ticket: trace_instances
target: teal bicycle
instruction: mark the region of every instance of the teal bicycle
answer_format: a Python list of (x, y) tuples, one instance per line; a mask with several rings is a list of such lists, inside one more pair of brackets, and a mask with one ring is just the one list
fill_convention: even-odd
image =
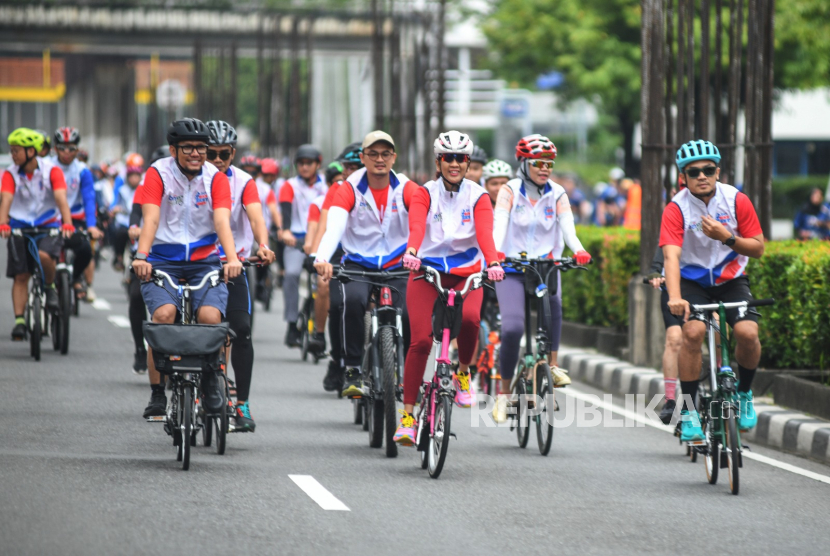
[[(717, 484), (720, 469), (727, 469), (730, 491), (736, 496), (739, 492), (739, 470), (742, 466), (742, 445), (738, 423), (739, 408), (736, 387), (738, 378), (730, 365), (729, 357), (730, 349), (730, 337), (727, 331), (726, 309), (738, 309), (741, 315), (753, 307), (773, 305), (775, 299), (762, 299), (738, 302), (691, 305), (691, 318), (696, 318), (706, 323), (709, 352), (709, 390), (700, 390), (698, 403), (701, 425), (704, 432), (704, 440), (687, 442), (694, 462), (697, 453), (704, 456), (707, 477), (709, 484)], [(717, 362), (718, 350), (720, 348), (721, 366)]]

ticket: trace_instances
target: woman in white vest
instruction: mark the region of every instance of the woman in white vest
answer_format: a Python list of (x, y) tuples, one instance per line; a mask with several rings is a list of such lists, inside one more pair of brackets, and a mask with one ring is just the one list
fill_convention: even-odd
[[(414, 196), (410, 208), (409, 239), (403, 261), (404, 267), (415, 272), (423, 264), (442, 272), (442, 283), (445, 288), (461, 287), (468, 276), (486, 269), (488, 278), (498, 282), (504, 277), (492, 237), (493, 211), (489, 196), (480, 184), (465, 179), (474, 146), (468, 135), (456, 131), (440, 133), (434, 144), (437, 174), (436, 179), (425, 184)], [(407, 287), (407, 304), (410, 316), (411, 342), (405, 365), (404, 382), (404, 408), (400, 426), (396, 432), (395, 441), (405, 445), (414, 445), (415, 436), (413, 412), (432, 345), (432, 308), (437, 296), (435, 289), (425, 281), (415, 281), (412, 274)], [(464, 408), (471, 405), (468, 369), (473, 357), (478, 335), (482, 289), (470, 293), (464, 301), (461, 330), (458, 337), (459, 367), (455, 377), (456, 404)]]
[[(584, 250), (576, 234), (573, 216), (567, 195), (563, 187), (549, 179), (557, 153), (555, 145), (546, 137), (536, 134), (521, 138), (516, 147), (516, 158), (519, 162), (518, 177), (505, 184), (499, 191), (495, 211), (494, 238), (497, 249), (508, 257), (514, 258), (525, 252), (529, 258), (548, 257), (561, 258), (565, 244), (574, 252), (577, 264), (587, 264), (592, 257)], [(525, 275), (508, 268), (505, 280), (495, 286), (502, 318), (500, 362), (503, 395), (499, 396), (493, 411), (494, 421), (499, 422), (506, 420), (507, 393), (511, 391), (510, 385), (519, 357), (521, 339), (524, 332), (524, 319)], [(560, 279), (558, 272), (556, 294), (550, 298), (552, 320), (549, 324), (551, 347), (549, 358), (555, 386), (561, 387), (571, 383), (564, 370), (557, 367), (557, 356), (561, 333), (562, 311)]]

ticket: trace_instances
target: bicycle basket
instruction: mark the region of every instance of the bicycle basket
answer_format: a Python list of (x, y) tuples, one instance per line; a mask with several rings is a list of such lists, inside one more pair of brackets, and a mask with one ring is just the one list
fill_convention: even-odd
[(433, 337), (441, 340), (444, 328), (450, 328), (451, 339), (457, 338), (460, 332), (462, 321), (463, 299), (460, 295), (456, 294), (453, 307), (447, 306), (445, 300), (440, 296), (437, 297), (433, 307), (432, 320)]
[(153, 358), (158, 372), (169, 373), (176, 371), (185, 371), (192, 372), (221, 370), (225, 362), (223, 352), (229, 333), (228, 322), (215, 325), (202, 325), (162, 324), (147, 322), (144, 326), (144, 334), (148, 344), (153, 350)]

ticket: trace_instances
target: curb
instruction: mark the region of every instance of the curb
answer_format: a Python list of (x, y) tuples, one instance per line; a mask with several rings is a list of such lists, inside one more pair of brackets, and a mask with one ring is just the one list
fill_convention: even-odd
[[(758, 422), (756, 428), (743, 435), (746, 440), (783, 451), (792, 453), (830, 465), (830, 421), (823, 420), (775, 405), (758, 403), (756, 407)], [(648, 398), (664, 393), (662, 373), (650, 368), (636, 366), (617, 358), (579, 348), (572, 348), (563, 346), (558, 353), (560, 366), (569, 371), (569, 375), (574, 379), (613, 394), (642, 394)]]

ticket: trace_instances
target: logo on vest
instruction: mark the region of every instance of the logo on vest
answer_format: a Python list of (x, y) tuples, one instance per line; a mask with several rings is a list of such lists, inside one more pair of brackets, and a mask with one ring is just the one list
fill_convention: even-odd
[(398, 211), (398, 209), (396, 199), (393, 199), (393, 201), (391, 207), (391, 212), (393, 213), (397, 213)]
[(197, 207), (205, 205), (208, 201), (208, 196), (206, 192), (196, 192), (195, 195), (195, 206)]
[(689, 224), (686, 228), (689, 231), (694, 232), (698, 232), (702, 231), (702, 221), (697, 221), (699, 222)]
[(471, 213), (470, 209), (462, 209), (461, 214), (461, 224), (463, 225), (471, 222)]
[(438, 212), (440, 213), (435, 213), (433, 217), (433, 222), (442, 222), (443, 219), (442, 214), (443, 213)]
[(720, 212), (716, 214), (715, 219), (722, 224), (727, 224), (731, 219), (730, 215), (724, 212)]
[(168, 195), (168, 202), (172, 205), (182, 206), (183, 205), (184, 195), (172, 196), (174, 195)]
[(544, 209), (544, 214), (546, 219), (549, 220), (553, 218), (554, 214), (554, 212), (553, 207), (547, 205)]

